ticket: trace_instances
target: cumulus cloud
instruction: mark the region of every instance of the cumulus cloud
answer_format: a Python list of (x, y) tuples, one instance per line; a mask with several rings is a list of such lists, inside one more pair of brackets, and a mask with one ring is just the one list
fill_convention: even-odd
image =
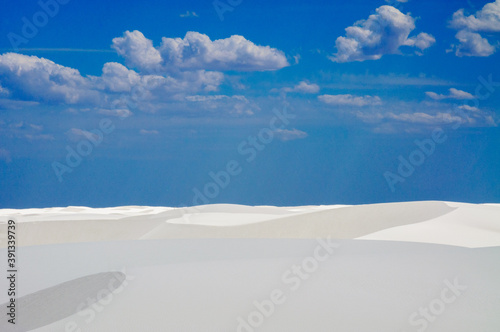
[(431, 46), (435, 41), (434, 37), (426, 33), (422, 33), (414, 37), (409, 38), (409, 34), (415, 29), (415, 19), (409, 14), (404, 14), (392, 6), (385, 5), (376, 9), (376, 14), (370, 15), (368, 19), (358, 21), (352, 26), (346, 28), (346, 37), (341, 36), (336, 39), (336, 43), (337, 53), (329, 57), (333, 62), (344, 62), (374, 60), (380, 59), (384, 54), (395, 54), (400, 53), (399, 47), (403, 46), (416, 47), (421, 51)]
[(464, 9), (460, 9), (454, 13), (451, 21), (450, 22), (450, 27), (458, 30), (461, 29), (467, 29), (471, 31), (494, 32), (500, 32), (500, 0), (495, 0), (497, 1), (491, 3), (487, 3), (483, 8), (472, 15), (466, 16), (464, 13)]
[(425, 92), (426, 95), (432, 99), (436, 100), (449, 99), (456, 99), (460, 100), (469, 99), (474, 99), (475, 97), (471, 94), (467, 92), (453, 88), (448, 89), (450, 90), (448, 95), (438, 94), (437, 93), (428, 91), (429, 92)]
[(381, 99), (377, 96), (368, 96), (370, 95), (362, 96), (355, 96), (348, 94), (333, 95), (329, 95), (325, 94), (317, 97), (322, 102), (330, 105), (345, 106), (355, 106), (360, 107), (370, 105), (379, 105), (382, 103)]
[[(112, 47), (125, 59), (126, 66), (115, 62), (104, 63), (101, 76), (82, 76), (78, 70), (60, 65), (41, 57), (10, 53), (0, 55), (0, 107), (13, 108), (23, 108), (34, 103), (41, 104), (66, 105), (79, 110), (85, 108), (102, 114), (122, 117), (131, 115), (134, 110), (150, 112), (166, 109), (184, 99), (186, 96), (217, 91), (225, 79), (223, 71), (227, 70), (248, 71), (276, 70), (289, 65), (284, 54), (279, 50), (266, 46), (259, 46), (237, 35), (224, 39), (212, 41), (206, 35), (195, 32), (188, 32), (184, 38), (164, 38), (158, 48), (139, 31), (126, 31), (122, 37), (113, 39)], [(217, 101), (219, 106), (226, 101), (228, 107), (221, 107), (234, 113), (243, 114), (250, 114), (258, 108), (247, 100), (232, 98)], [(303, 83), (296, 87), (296, 91), (305, 92), (316, 90), (316, 86)], [(214, 107), (215, 100), (211, 100), (198, 109)]]
[(485, 38), (479, 33), (495, 33), (500, 32), (500, 0), (496, 0), (495, 2), (487, 3), (482, 9), (471, 15), (465, 15), (464, 9), (460, 9), (454, 13), (448, 27), (459, 30), (455, 36), (459, 43), (458, 45), (452, 45), (452, 50), (454, 47), (456, 56), (471, 56), (486, 57), (491, 55), (496, 51), (496, 47), (490, 44), (489, 40)]
[(11, 95), (14, 99), (72, 104), (83, 103), (92, 103), (97, 101), (99, 96), (98, 92), (92, 90), (92, 84), (90, 80), (80, 75), (78, 70), (59, 65), (49, 60), (42, 58), (14, 53), (8, 53), (0, 55), (0, 83), (10, 91)]
[(94, 82), (98, 88), (107, 92), (128, 93), (136, 100), (145, 101), (153, 99), (164, 99), (176, 94), (187, 93), (193, 93), (201, 91), (216, 91), (222, 83), (224, 79), (223, 73), (210, 71), (200, 70), (185, 72), (179, 74), (174, 77), (166, 75), (158, 75), (148, 74), (142, 75), (117, 63), (106, 63), (103, 68), (103, 74), (99, 77), (93, 77)]
[(179, 71), (205, 70), (226, 71), (230, 70), (239, 71), (261, 71), (276, 70), (290, 65), (282, 51), (267, 46), (259, 46), (239, 35), (234, 35), (228, 38), (211, 41), (207, 35), (196, 32), (187, 32), (184, 38), (162, 38), (162, 42), (158, 48), (153, 47), (152, 41), (148, 39), (138, 30), (132, 32), (126, 31), (123, 37), (114, 38), (112, 46), (119, 54), (124, 57), (128, 66), (136, 68), (141, 72), (158, 73), (175, 73)]
[(160, 53), (153, 45), (152, 41), (148, 39), (139, 31), (135, 30), (134, 32), (126, 31), (122, 37), (117, 37), (112, 40), (112, 46), (120, 56), (121, 56), (125, 59), (127, 66), (137, 68), (143, 71), (157, 71), (161, 67), (162, 59)]
[(482, 37), (479, 33), (472, 32), (467, 30), (460, 30), (455, 37), (459, 40), (460, 44), (456, 46), (456, 50), (455, 54), (460, 57), (463, 56), (470, 56), (485, 57), (489, 56), (495, 52), (495, 47), (490, 44), (487, 39)]
[(410, 46), (414, 46), (420, 49), (420, 50), (424, 50), (428, 48), (434, 44), (436, 40), (435, 39), (432, 35), (425, 33), (419, 33), (417, 36), (409, 38), (405, 41), (405, 45)]
[(286, 129), (276, 129), (274, 132), (274, 136), (280, 140), (283, 141), (287, 141), (306, 138), (309, 135), (305, 132), (294, 128), (290, 130)]
[(136, 72), (127, 68), (121, 64), (113, 62), (105, 63), (102, 70), (102, 74), (100, 78), (94, 78), (97, 84), (101, 89), (106, 90), (112, 92), (130, 92), (133, 86), (136, 86), (141, 83), (141, 76)]
[(224, 79), (224, 74), (220, 72), (198, 70), (183, 72), (175, 76), (146, 74), (142, 75), (118, 63), (108, 63), (104, 64), (101, 76), (83, 76), (75, 69), (59, 65), (47, 59), (14, 53), (7, 53), (0, 56), (0, 82), (2, 89), (9, 92), (7, 98), (12, 102), (0, 101), (2, 105), (11, 108), (16, 108), (24, 102), (34, 102), (54, 104), (61, 104), (106, 109), (112, 109), (116, 116), (122, 116), (123, 110), (131, 107), (144, 108), (148, 102), (156, 102), (174, 99), (183, 94), (216, 91)]
[(286, 87), (281, 90), (284, 92), (294, 92), (299, 93), (314, 94), (319, 92), (320, 88), (317, 84), (312, 83), (312, 84), (305, 81), (301, 81), (301, 82), (293, 87)]

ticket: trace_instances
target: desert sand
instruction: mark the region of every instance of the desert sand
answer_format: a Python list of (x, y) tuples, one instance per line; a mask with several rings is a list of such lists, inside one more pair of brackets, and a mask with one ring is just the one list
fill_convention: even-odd
[[(18, 269), (17, 280), (17, 323), (15, 328), (4, 319), (0, 323), (0, 331), (369, 331), (500, 331), (500, 291), (500, 205), (425, 201), (387, 204), (282, 207), (220, 204), (184, 208), (129, 206), (106, 208), (74, 207), (18, 210), (0, 209), (0, 226), (1, 268), (6, 272), (7, 220), (16, 220)], [(2, 289), (0, 300), (4, 309), (10, 299)], [(4, 281), (0, 286), (5, 290), (9, 287)]]

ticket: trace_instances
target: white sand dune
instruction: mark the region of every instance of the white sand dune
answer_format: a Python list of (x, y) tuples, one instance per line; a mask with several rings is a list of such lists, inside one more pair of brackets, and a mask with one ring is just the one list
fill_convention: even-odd
[[(121, 207), (94, 209), (82, 207), (16, 210), (10, 209), (0, 210), (1, 222), (6, 222), (7, 218), (13, 218), (17, 221), (19, 233), (24, 235), (18, 239), (20, 246), (66, 243), (121, 240), (193, 238), (285, 238), (291, 239), (327, 237), (342, 239), (360, 239), (406, 241), (444, 244), (468, 247), (500, 246), (500, 206), (431, 201), (421, 202), (392, 203), (351, 206), (314, 206), (292, 207), (249, 206), (221, 204), (182, 208), (125, 206)], [(5, 247), (5, 232), (0, 237), (0, 246)]]
[[(243, 331), (500, 331), (500, 263), (500, 204), (471, 204), (450, 202), (427, 201), (349, 206), (305, 206), (295, 207), (249, 206), (221, 204), (184, 208), (130, 206), (96, 209), (81, 207), (18, 210), (8, 209), (0, 210), (0, 257), (6, 257), (6, 223), (10, 218), (16, 221), (18, 268), (17, 283), (18, 323), (15, 328), (4, 319), (0, 321), (0, 331)], [(0, 304), (4, 308), (10, 299), (3, 290), (0, 294)], [(6, 259), (0, 259), (0, 269), (7, 270)], [(4, 277), (0, 288), (9, 288)]]

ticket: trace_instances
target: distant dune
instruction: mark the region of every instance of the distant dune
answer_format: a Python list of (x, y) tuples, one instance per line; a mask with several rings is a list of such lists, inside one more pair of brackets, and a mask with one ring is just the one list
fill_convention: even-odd
[[(3, 221), (8, 217), (17, 219), (20, 236), (18, 245), (23, 246), (63, 243), (123, 240), (213, 238), (264, 238), (311, 239), (328, 236), (338, 239), (359, 239), (405, 241), (444, 244), (474, 248), (479, 247), (500, 246), (500, 204), (473, 204), (429, 201), (349, 206), (344, 205), (283, 207), (219, 204), (180, 208), (128, 206), (109, 208), (97, 208), (75, 207), (19, 210), (9, 209), (0, 210)], [(5, 248), (5, 233), (1, 233), (0, 245)]]

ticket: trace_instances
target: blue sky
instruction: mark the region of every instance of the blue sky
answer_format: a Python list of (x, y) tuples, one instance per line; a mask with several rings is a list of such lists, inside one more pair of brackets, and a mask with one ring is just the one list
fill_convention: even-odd
[(0, 18), (0, 207), (20, 208), (77, 205), (93, 206), (140, 205), (180, 206), (207, 203), (235, 203), (257, 205), (354, 204), (416, 200), (443, 200), (473, 202), (500, 202), (499, 106), (500, 102), (500, 74), (498, 65), (500, 42), (500, 1), (243, 1), (101, 1), (55, 0), (38, 2), (25, 0), (7, 3)]

